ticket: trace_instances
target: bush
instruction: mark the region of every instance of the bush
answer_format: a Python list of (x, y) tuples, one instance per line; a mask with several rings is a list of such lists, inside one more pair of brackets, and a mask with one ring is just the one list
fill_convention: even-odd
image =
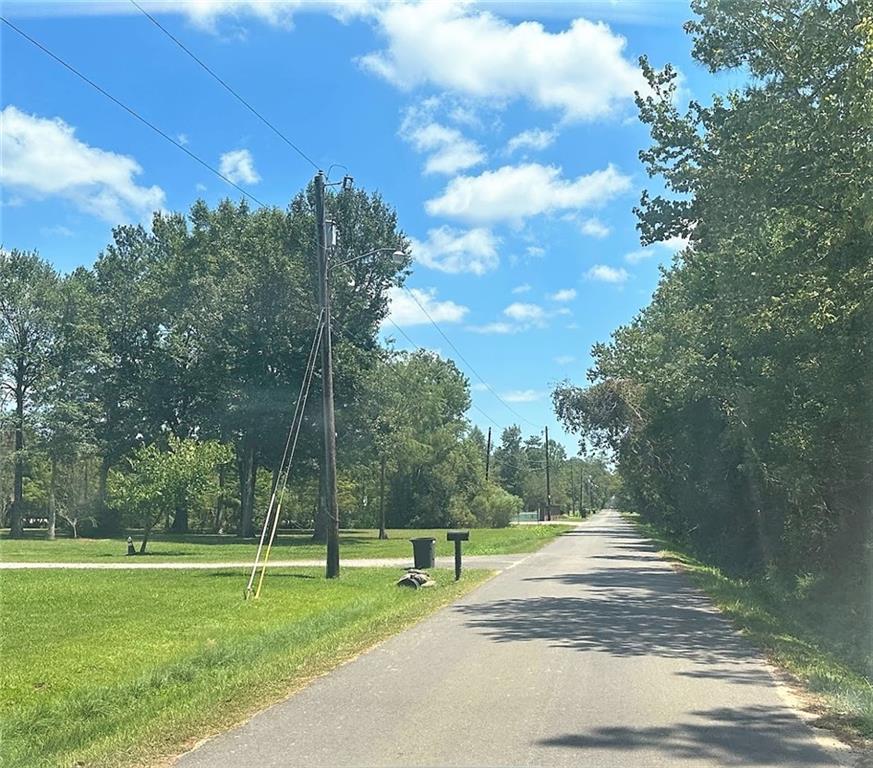
[(471, 505), (478, 527), (506, 528), (511, 522), (523, 509), (523, 500), (498, 486), (490, 483), (475, 496)]

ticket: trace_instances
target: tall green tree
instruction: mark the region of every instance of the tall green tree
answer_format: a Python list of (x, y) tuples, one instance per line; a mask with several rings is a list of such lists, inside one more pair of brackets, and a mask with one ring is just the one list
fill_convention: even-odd
[(88, 492), (73, 482), (76, 464), (93, 461), (97, 450), (95, 429), (100, 417), (100, 408), (93, 395), (97, 387), (96, 375), (102, 367), (102, 331), (99, 326), (91, 272), (81, 268), (60, 280), (57, 287), (54, 337), (49, 354), (49, 365), (53, 375), (41, 385), (41, 407), (38, 422), (41, 451), (47, 456), (50, 468), (48, 482), (48, 539), (55, 538), (59, 501), (66, 519), (70, 519), (72, 509), (81, 507)]
[(26, 463), (25, 438), (33, 412), (40, 406), (41, 393), (54, 373), (51, 363), (52, 348), (57, 328), (58, 275), (52, 267), (36, 253), (14, 250), (0, 252), (0, 386), (11, 394), (13, 409), (12, 418), (14, 437), (12, 505), (9, 511), (11, 537), (23, 536), (23, 485)]
[(666, 194), (643, 195), (638, 212), (643, 243), (684, 236), (690, 244), (663, 277), (650, 306), (606, 344), (595, 346), (591, 387), (561, 386), (554, 395), (557, 411), (566, 424), (616, 451), (626, 492), (644, 512), (693, 537), (716, 558), (748, 568), (850, 570), (869, 557), (873, 446), (870, 429), (873, 384), (870, 330), (873, 326), (873, 177), (871, 20), (862, 3), (815, 0), (699, 0), (691, 4), (698, 17), (687, 25), (698, 61), (714, 71), (742, 68), (749, 75), (745, 86), (705, 105), (693, 101), (685, 112), (678, 106), (676, 73), (670, 66), (658, 72), (642, 61), (651, 91), (638, 99), (641, 119), (650, 127), (654, 143), (640, 155), (650, 173), (664, 180)]

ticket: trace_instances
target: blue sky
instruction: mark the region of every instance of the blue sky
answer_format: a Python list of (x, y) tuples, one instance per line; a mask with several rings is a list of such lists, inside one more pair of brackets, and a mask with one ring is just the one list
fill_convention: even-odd
[[(574, 452), (574, 438), (562, 434), (550, 409), (549, 391), (561, 379), (583, 382), (591, 347), (645, 306), (657, 281), (659, 263), (668, 263), (679, 242), (640, 249), (632, 211), (642, 188), (659, 188), (646, 177), (637, 156), (649, 136), (635, 118), (632, 93), (641, 84), (636, 58), (645, 53), (657, 67), (670, 61), (682, 74), (682, 97), (705, 100), (726, 86), (693, 62), (682, 24), (691, 14), (685, 2), (629, 1), (391, 4), (360, 2), (198, 2), (142, 4), (323, 168), (341, 162), (361, 187), (379, 191), (398, 211), (402, 227), (413, 240), (414, 272), (408, 285), (503, 403), (468, 370), (477, 406), (470, 418), (484, 428), (518, 422), (527, 433), (544, 424)], [(37, 251), (64, 271), (94, 261), (116, 223), (144, 221), (155, 206), (184, 211), (199, 196), (210, 202), (239, 194), (4, 26), (2, 30), (2, 244)], [(284, 206), (311, 177), (314, 169), (225, 92), (129, 3), (4, 2), (4, 13), (11, 21), (268, 204)], [(405, 293), (397, 292), (391, 316), (418, 345), (455, 356)]]

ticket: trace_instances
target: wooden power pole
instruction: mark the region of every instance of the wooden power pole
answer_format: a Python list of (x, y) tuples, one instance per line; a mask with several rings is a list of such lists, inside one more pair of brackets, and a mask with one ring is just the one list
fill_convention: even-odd
[(550, 481), (549, 441), (548, 434), (548, 428), (545, 426), (545, 469), (546, 491), (547, 519), (551, 522), (551, 504)]
[(386, 528), (385, 506), (384, 501), (385, 483), (386, 461), (384, 454), (380, 458), (380, 474), (379, 497), (379, 514), (380, 522), (379, 539), (382, 540), (388, 539)]
[(332, 359), (330, 273), (328, 261), (324, 199), (325, 179), (323, 172), (319, 171), (315, 178), (315, 206), (317, 237), (318, 292), (324, 320), (323, 335), (321, 346), (323, 424), (324, 434), (325, 512), (327, 519), (327, 543), (326, 578), (339, 578), (339, 515), (337, 497), (336, 458), (336, 440)]
[(492, 431), (490, 426), (488, 430), (486, 450), (486, 457), (485, 478), (487, 483), (489, 479), (490, 465), (490, 457), (491, 447)]

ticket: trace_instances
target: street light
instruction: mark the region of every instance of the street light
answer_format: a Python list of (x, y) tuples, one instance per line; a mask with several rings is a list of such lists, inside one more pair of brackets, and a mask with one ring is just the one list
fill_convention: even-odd
[[(335, 263), (329, 263), (329, 269), (331, 269), (349, 264), (377, 254), (391, 252), (392, 261), (396, 266), (400, 266), (404, 264), (407, 257), (407, 253), (401, 250), (388, 247), (384, 247), (372, 250), (360, 255)], [(328, 222), (329, 226), (332, 226), (332, 223)]]

